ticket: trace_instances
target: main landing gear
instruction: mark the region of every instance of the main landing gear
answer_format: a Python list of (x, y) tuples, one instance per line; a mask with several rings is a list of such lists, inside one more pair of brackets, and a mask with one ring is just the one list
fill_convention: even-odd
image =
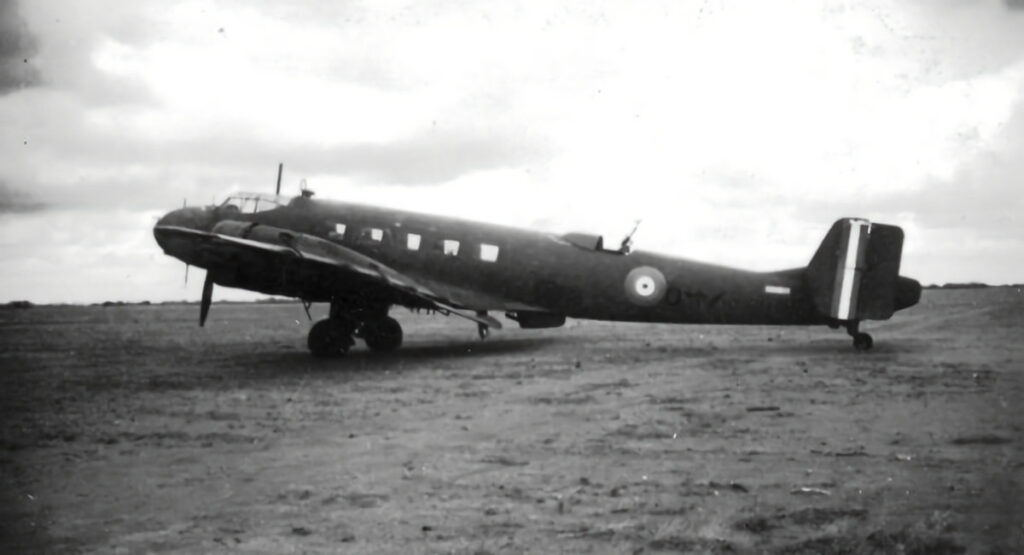
[(395, 319), (386, 316), (381, 318), (365, 321), (362, 326), (361, 330), (357, 330), (357, 335), (361, 336), (370, 350), (384, 352), (388, 352), (393, 351), (399, 348), (403, 339), (403, 332), (401, 326)]
[(307, 340), (308, 349), (315, 356), (325, 358), (343, 356), (355, 343), (355, 337), (362, 338), (370, 350), (384, 352), (394, 351), (401, 346), (403, 335), (401, 325), (394, 319), (386, 315), (386, 311), (371, 313), (360, 312), (344, 313), (332, 306), (331, 317), (318, 322), (311, 328)]
[(856, 350), (862, 351), (866, 351), (871, 349), (873, 345), (873, 339), (871, 335), (859, 331), (859, 321), (852, 321), (847, 324), (847, 332), (853, 339), (853, 345)]
[(327, 318), (319, 321), (311, 328), (307, 340), (307, 345), (312, 355), (323, 358), (343, 356), (354, 343), (353, 335), (355, 330), (349, 323), (338, 319)]

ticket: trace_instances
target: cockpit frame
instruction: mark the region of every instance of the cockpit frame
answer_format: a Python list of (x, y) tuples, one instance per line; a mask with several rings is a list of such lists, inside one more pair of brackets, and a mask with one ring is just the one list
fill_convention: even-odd
[(289, 202), (284, 197), (262, 193), (237, 192), (231, 194), (218, 206), (218, 210), (232, 210), (232, 207), (242, 214), (253, 214), (275, 209), (286, 206)]

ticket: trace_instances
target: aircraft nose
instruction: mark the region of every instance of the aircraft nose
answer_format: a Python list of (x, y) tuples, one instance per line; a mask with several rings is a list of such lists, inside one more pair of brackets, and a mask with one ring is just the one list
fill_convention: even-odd
[(182, 240), (180, 230), (184, 229), (202, 231), (209, 231), (215, 223), (215, 215), (213, 211), (198, 207), (186, 207), (169, 212), (158, 220), (153, 230), (156, 241), (165, 252), (186, 261), (193, 255), (191, 241)]
[(203, 229), (204, 225), (209, 218), (206, 210), (198, 207), (187, 207), (171, 211), (158, 220), (156, 227), (168, 226), (181, 227), (193, 229)]

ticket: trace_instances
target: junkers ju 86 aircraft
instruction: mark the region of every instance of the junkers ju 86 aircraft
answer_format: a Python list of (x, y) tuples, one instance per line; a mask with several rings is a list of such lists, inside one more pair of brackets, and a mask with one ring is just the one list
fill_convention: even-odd
[(524, 328), (562, 327), (567, 317), (628, 322), (778, 325), (826, 325), (847, 330), (857, 350), (871, 349), (873, 338), (858, 329), (862, 320), (884, 320), (919, 301), (920, 283), (899, 275), (903, 237), (901, 228), (849, 217), (836, 221), (806, 267), (773, 272), (751, 272), (640, 251), (630, 251), (630, 236), (617, 248), (607, 249), (601, 236), (583, 233), (557, 235), (457, 219), (347, 203), (315, 200), (311, 191), (288, 200), (278, 195), (236, 194), (216, 206), (182, 208), (163, 215), (154, 228), (155, 239), (167, 255), (206, 269), (198, 323), (206, 323), (214, 284), (301, 299), (307, 308), (314, 302), (330, 303), (329, 317), (314, 324), (308, 334), (308, 346), (313, 355), (325, 357), (344, 355), (360, 337), (372, 351), (393, 351), (403, 343), (401, 325), (387, 314), (396, 305), (459, 316), (476, 323), (481, 338), (502, 324), (487, 313), (501, 312)]

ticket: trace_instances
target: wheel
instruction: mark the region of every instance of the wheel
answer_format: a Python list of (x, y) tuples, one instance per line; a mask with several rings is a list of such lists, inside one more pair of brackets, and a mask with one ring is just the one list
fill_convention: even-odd
[(307, 340), (308, 348), (313, 355), (319, 357), (334, 357), (344, 355), (354, 342), (350, 327), (339, 321), (330, 319), (325, 319), (314, 324), (309, 333)]
[(871, 349), (873, 345), (873, 340), (870, 334), (864, 333), (857, 333), (853, 339), (853, 346), (858, 350), (862, 351), (866, 351)]
[(368, 348), (374, 351), (389, 352), (398, 349), (402, 343), (403, 333), (401, 326), (396, 320), (390, 317), (385, 317), (364, 322), (362, 332), (362, 336)]

